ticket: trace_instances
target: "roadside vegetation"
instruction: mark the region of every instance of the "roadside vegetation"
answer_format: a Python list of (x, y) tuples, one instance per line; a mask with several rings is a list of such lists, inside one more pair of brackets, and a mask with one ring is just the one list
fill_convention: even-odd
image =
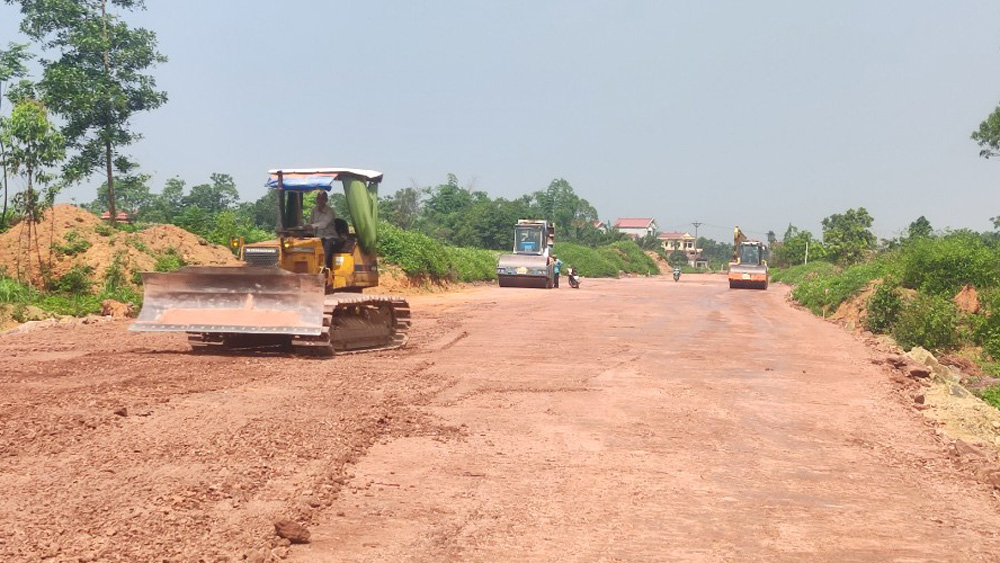
[[(823, 256), (823, 260), (774, 270), (773, 280), (793, 285), (792, 298), (818, 315), (831, 316), (843, 307), (856, 309), (861, 329), (890, 336), (906, 350), (919, 346), (938, 354), (956, 354), (977, 362), (986, 374), (1000, 378), (1000, 220), (994, 220), (996, 230), (990, 232), (954, 231), (935, 233), (922, 216), (910, 225), (906, 236), (876, 244), (866, 242), (856, 251), (842, 254), (830, 252), (824, 241), (812, 241), (812, 245)], [(981, 396), (995, 406), (1000, 406), (1000, 388), (987, 388)]]

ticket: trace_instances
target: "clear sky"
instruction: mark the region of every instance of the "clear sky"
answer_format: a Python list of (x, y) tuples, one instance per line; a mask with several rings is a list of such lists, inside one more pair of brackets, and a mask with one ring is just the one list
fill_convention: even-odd
[[(145, 139), (131, 149), (159, 191), (167, 177), (180, 176), (193, 186), (217, 171), (233, 174), (244, 200), (261, 196), (267, 168), (324, 165), (374, 168), (385, 172), (384, 194), (405, 186), (441, 184), (449, 172), (494, 196), (513, 197), (546, 187), (553, 178), (563, 177), (606, 218), (653, 216), (663, 230), (693, 230), (690, 221), (703, 221), (699, 234), (726, 241), (736, 223), (758, 236), (773, 228), (780, 236), (789, 222), (818, 234), (822, 217), (862, 205), (871, 211), (878, 236), (892, 237), (922, 214), (936, 227), (990, 229), (989, 217), (1000, 214), (1000, 162), (982, 160), (969, 135), (1000, 101), (1000, 5), (991, 0), (845, 0), (806, 3), (800, 0), (632, 1), (550, 0), (463, 1), (147, 0), (147, 11), (126, 18), (157, 33), (161, 51), (171, 59), (153, 72), (171, 99), (163, 108), (134, 119)], [(0, 45), (17, 39), (18, 10), (0, 3)], [(96, 179), (67, 192), (62, 199), (92, 200)]]

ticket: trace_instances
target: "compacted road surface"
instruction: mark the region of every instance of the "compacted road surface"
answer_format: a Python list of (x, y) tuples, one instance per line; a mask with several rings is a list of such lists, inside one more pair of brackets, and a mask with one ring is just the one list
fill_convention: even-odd
[[(196, 356), (188, 353), (183, 336), (127, 333), (125, 323), (59, 326), (0, 336), (0, 558), (4, 561), (395, 561), (838, 561), (1000, 561), (1000, 506), (994, 492), (957, 467), (932, 427), (909, 403), (859, 339), (784, 302), (785, 290), (729, 290), (721, 277), (691, 275), (676, 283), (669, 278), (586, 280), (580, 290), (481, 289), (411, 299), (415, 324), (410, 347), (404, 350), (323, 360), (282, 356)], [(288, 546), (274, 535), (273, 523), (283, 517), (306, 524), (311, 543)]]

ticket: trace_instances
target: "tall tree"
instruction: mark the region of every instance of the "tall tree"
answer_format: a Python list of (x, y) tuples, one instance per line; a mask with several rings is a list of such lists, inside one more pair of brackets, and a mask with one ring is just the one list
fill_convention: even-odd
[(861, 259), (866, 253), (874, 248), (876, 241), (876, 237), (870, 230), (874, 220), (863, 206), (856, 209), (849, 209), (841, 214), (834, 214), (822, 220), (823, 236), (823, 243), (828, 255), (834, 259), (846, 263), (852, 263)]
[(979, 129), (971, 133), (971, 139), (975, 141), (980, 147), (980, 156), (987, 159), (1000, 155), (1000, 105), (980, 124)]
[[(26, 61), (31, 59), (32, 55), (28, 53), (26, 44), (9, 43), (6, 50), (0, 50), (0, 115), (2, 115), (3, 96), (3, 85), (13, 79), (23, 77), (27, 74)], [(6, 229), (8, 222), (8, 184), (7, 145), (0, 137), (0, 168), (2, 168), (3, 196), (3, 205), (0, 214), (0, 232)]]
[(923, 238), (931, 236), (933, 232), (933, 229), (929, 221), (925, 216), (921, 216), (908, 226), (908, 234), (910, 238)]
[(43, 49), (57, 53), (57, 59), (43, 61), (42, 87), (48, 107), (65, 121), (63, 133), (70, 147), (77, 150), (63, 169), (67, 181), (80, 181), (102, 168), (106, 175), (108, 204), (112, 222), (116, 216), (114, 172), (127, 173), (134, 166), (122, 150), (142, 137), (130, 126), (133, 113), (155, 109), (166, 102), (166, 92), (157, 90), (155, 80), (145, 71), (167, 59), (156, 50), (156, 38), (154, 32), (141, 28), (131, 28), (120, 16), (109, 11), (109, 7), (127, 11), (144, 10), (144, 0), (6, 0), (20, 5), (23, 18), (21, 31), (40, 43)]
[[(35, 225), (40, 221), (45, 202), (52, 203), (52, 193), (43, 202), (38, 189), (52, 180), (46, 169), (58, 164), (65, 156), (64, 138), (50, 122), (44, 105), (36, 99), (23, 99), (17, 103), (10, 116), (0, 121), (0, 136), (8, 150), (6, 160), (12, 173), (20, 175), (27, 181), (25, 191), (18, 195), (20, 206), (26, 220), (22, 223), (21, 238), (27, 238), (27, 269), (30, 277), (31, 267), (30, 257), (32, 238), (36, 240), (39, 267), (41, 271), (41, 257), (35, 230)], [(17, 255), (19, 265), (20, 246)]]
[(191, 188), (191, 193), (184, 198), (184, 204), (197, 207), (208, 213), (213, 214), (232, 209), (239, 202), (239, 194), (231, 174), (212, 173), (210, 184), (200, 184)]

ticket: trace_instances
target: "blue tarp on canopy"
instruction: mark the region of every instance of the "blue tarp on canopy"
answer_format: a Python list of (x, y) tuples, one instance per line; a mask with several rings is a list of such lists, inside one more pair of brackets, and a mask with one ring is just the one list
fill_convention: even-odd
[[(283, 189), (293, 191), (308, 191), (318, 189), (322, 189), (326, 191), (330, 191), (337, 180), (336, 176), (305, 176), (287, 175), (282, 178), (281, 186)], [(266, 182), (266, 186), (270, 188), (279, 188), (277, 177), (272, 177)]]

